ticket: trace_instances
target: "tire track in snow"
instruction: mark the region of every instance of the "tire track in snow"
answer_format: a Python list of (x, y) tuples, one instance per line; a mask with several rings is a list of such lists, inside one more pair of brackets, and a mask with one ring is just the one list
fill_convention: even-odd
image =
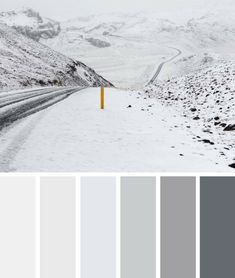
[(32, 95), (26, 99), (23, 97), (19, 100), (14, 101), (14, 97), (11, 101), (12, 103), (5, 106), (0, 109), (0, 130), (1, 130), (7, 127), (17, 120), (24, 118), (35, 113), (47, 108), (52, 105), (56, 104), (58, 102), (63, 100), (72, 94), (82, 89), (80, 88), (71, 88), (69, 89), (58, 89), (51, 91), (41, 92), (40, 94)]
[[(44, 98), (39, 101), (37, 100), (33, 100), (30, 105), (26, 102), (15, 110), (10, 109), (9, 115), (5, 118), (0, 118), (0, 130), (2, 130), (2, 136), (8, 134), (4, 134), (8, 131), (8, 128), (13, 129), (18, 120), (25, 118), (31, 115), (41, 111), (67, 98), (72, 94), (81, 90), (77, 88), (78, 89), (66, 89), (61, 95), (61, 89), (59, 94), (58, 94)], [(12, 169), (10, 165), (14, 159), (33, 130), (41, 119), (45, 114), (45, 113), (37, 115), (31, 119), (29, 119), (29, 123), (24, 127), (12, 138), (10, 142), (6, 147), (0, 154), (0, 172), (11, 172), (16, 170)], [(6, 140), (8, 144), (8, 139), (6, 135)], [(6, 128), (6, 132), (5, 133), (3, 129)]]
[(28, 124), (14, 137), (5, 150), (2, 150), (4, 151), (0, 153), (0, 171), (3, 172), (12, 172), (16, 171), (16, 169), (12, 169), (10, 165), (20, 150), (22, 146), (37, 124), (41, 119), (42, 118), (42, 114), (30, 120), (29, 124)]

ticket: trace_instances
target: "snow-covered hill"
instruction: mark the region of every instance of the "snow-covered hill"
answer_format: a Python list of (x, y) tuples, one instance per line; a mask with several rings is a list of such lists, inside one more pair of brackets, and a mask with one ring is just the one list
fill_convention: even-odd
[(96, 72), (82, 63), (71, 59), (51, 49), (44, 45), (26, 37), (7, 25), (0, 23), (0, 89), (9, 88), (27, 87), (30, 86), (45, 85), (86, 86), (98, 86), (102, 84), (107, 85), (111, 84), (96, 73)]
[(17, 11), (0, 12), (0, 22), (6, 24), (11, 27), (15, 28), (16, 30), (29, 37), (37, 41), (43, 38), (46, 39), (55, 37), (59, 34), (61, 29), (60, 27), (60, 23), (56, 21), (46, 18), (42, 17), (39, 13), (31, 9), (28, 8)]
[[(220, 150), (220, 155), (225, 155), (225, 153), (232, 158), (234, 158), (234, 153), (230, 151), (234, 148), (235, 132), (235, 62), (220, 61), (210, 66), (201, 66), (201, 69), (191, 74), (185, 75), (181, 77), (173, 77), (165, 81), (157, 81), (156, 83), (146, 87), (144, 94), (145, 97), (156, 98), (165, 106), (172, 106), (181, 115), (188, 119), (197, 122), (199, 128), (192, 130), (199, 141), (206, 144), (216, 145)], [(185, 124), (185, 128), (191, 128), (189, 124)], [(219, 148), (220, 145), (224, 148)]]

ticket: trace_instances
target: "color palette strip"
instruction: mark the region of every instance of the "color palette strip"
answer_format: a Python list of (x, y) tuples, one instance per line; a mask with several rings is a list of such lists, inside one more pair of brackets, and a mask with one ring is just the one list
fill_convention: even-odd
[[(196, 177), (161, 177), (160, 182), (154, 177), (121, 177), (121, 179), (114, 177), (42, 177), (37, 177), (0, 177), (0, 259), (1, 263), (0, 272), (0, 277), (13, 278), (17, 277), (34, 278), (64, 277), (73, 278), (92, 278), (96, 276), (104, 278), (139, 278), (143, 277), (154, 278), (189, 277), (196, 278), (196, 273), (200, 273), (200, 278), (234, 277), (235, 273), (233, 260), (235, 247), (234, 240), (235, 228), (233, 217), (235, 210), (235, 177), (201, 177), (200, 184), (196, 184)], [(200, 230), (197, 229), (196, 220), (200, 216)], [(200, 272), (197, 266), (198, 258), (200, 259)], [(161, 214), (156, 213), (157, 208), (161, 208)], [(200, 256), (196, 253), (200, 244)], [(200, 232), (200, 242), (196, 240)], [(155, 255), (159, 253), (160, 259)]]

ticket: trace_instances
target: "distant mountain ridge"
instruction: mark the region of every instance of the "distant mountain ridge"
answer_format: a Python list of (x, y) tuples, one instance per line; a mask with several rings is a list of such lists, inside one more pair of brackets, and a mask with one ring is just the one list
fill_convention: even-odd
[(230, 12), (225, 14), (219, 12), (205, 13), (200, 16), (186, 20), (184, 24), (180, 24), (166, 18), (160, 16), (156, 13), (144, 12), (130, 14), (122, 13), (100, 14), (75, 18), (62, 22), (57, 21), (43, 17), (37, 12), (29, 8), (23, 10), (4, 12), (0, 13), (0, 22), (4, 23), (25, 35), (37, 41), (41, 41), (67, 55), (66, 48), (78, 43), (86, 45), (91, 45), (99, 48), (112, 46), (109, 40), (110, 35), (122, 38), (136, 40), (155, 41), (161, 43), (171, 43), (175, 41), (189, 48), (195, 48), (202, 47), (209, 48), (227, 44), (234, 46), (235, 42), (235, 28), (234, 13)]
[[(171, 49), (174, 48), (181, 50), (182, 54), (175, 60), (168, 65), (164, 66), (163, 71), (158, 78), (165, 78), (171, 75), (183, 75), (187, 73), (193, 72), (199, 68), (201, 62), (208, 66), (220, 60), (235, 60), (235, 23), (234, 19), (235, 15), (233, 11), (222, 12), (218, 11), (208, 12), (202, 12), (200, 16), (196, 16), (179, 22), (170, 17), (162, 16), (156, 12), (122, 13), (100, 14), (74, 18), (60, 23), (43, 17), (38, 13), (29, 8), (18, 12), (8, 12), (0, 14), (0, 22), (4, 23), (14, 28), (25, 35), (75, 60), (81, 60), (86, 64), (95, 69), (103, 76), (107, 76), (114, 83), (124, 84), (129, 77), (128, 76), (138, 68), (142, 70), (136, 78), (142, 80), (141, 76), (146, 75), (147, 80), (153, 73), (154, 68), (163, 61), (174, 55)], [(146, 57), (146, 61), (137, 62), (141, 57)], [(136, 68), (131, 68), (132, 64)], [(153, 55), (151, 58), (147, 55)]]
[(0, 22), (8, 25), (9, 26), (14, 28), (21, 33), (37, 41), (41, 39), (47, 39), (55, 37), (59, 34), (61, 30), (60, 23), (51, 19), (43, 17), (37, 12), (29, 8), (18, 11), (0, 12)]

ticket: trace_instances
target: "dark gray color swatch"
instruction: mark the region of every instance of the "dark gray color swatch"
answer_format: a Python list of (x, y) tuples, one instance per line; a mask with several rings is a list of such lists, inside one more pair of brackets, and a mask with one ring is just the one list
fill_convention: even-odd
[(41, 199), (40, 203), (41, 209), (41, 245), (41, 278), (50, 278), (54, 277), (59, 278), (75, 278), (75, 247), (76, 243), (75, 236), (75, 217), (76, 213), (75, 202), (75, 178), (71, 177), (41, 177)]
[(202, 177), (200, 190), (201, 200), (201, 212), (200, 225), (201, 233), (200, 238), (201, 242), (200, 247), (200, 256), (201, 278), (219, 278), (223, 277), (230, 278), (235, 277), (235, 265), (234, 261), (235, 247), (235, 242), (234, 238), (235, 234), (235, 222), (234, 218), (235, 210), (235, 177)]
[(191, 177), (163, 177), (161, 180), (161, 278), (195, 278), (196, 274), (196, 195), (195, 178)]
[(121, 278), (156, 278), (156, 179), (153, 177), (123, 177), (121, 180)]
[(81, 278), (116, 278), (116, 179), (113, 177), (83, 177), (81, 180)]

